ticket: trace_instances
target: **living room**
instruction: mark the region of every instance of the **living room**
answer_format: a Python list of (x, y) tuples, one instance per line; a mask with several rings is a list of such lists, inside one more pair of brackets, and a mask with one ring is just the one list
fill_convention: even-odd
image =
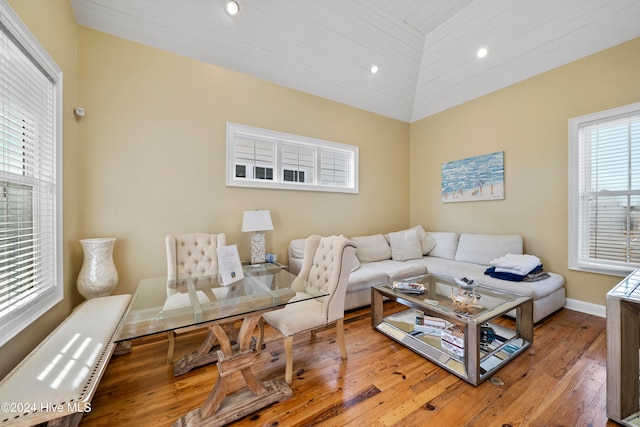
[[(164, 235), (196, 231), (225, 232), (229, 243), (237, 244), (243, 259), (249, 258), (248, 235), (240, 231), (243, 210), (270, 209), (275, 229), (267, 233), (267, 250), (286, 260), (286, 248), (290, 240), (313, 234), (362, 235), (400, 230), (420, 223), (427, 230), (523, 235), (527, 252), (539, 256), (547, 269), (566, 277), (567, 307), (603, 315), (605, 295), (621, 277), (568, 270), (568, 122), (570, 118), (640, 101), (640, 42), (637, 38), (410, 124), (294, 90), (239, 73), (143, 45), (77, 25), (69, 0), (8, 1), (11, 6), (60, 67), (64, 75), (63, 209), (64, 213), (64, 300), (0, 349), (0, 376), (4, 376), (83, 300), (74, 284), (83, 259), (79, 239), (90, 237), (117, 237), (114, 259), (120, 278), (115, 294), (133, 293), (141, 278), (162, 275), (166, 270)], [(233, 122), (359, 146), (359, 193), (351, 194), (237, 188), (225, 186), (226, 122)], [(473, 203), (442, 203), (440, 183), (441, 163), (504, 150), (505, 160), (505, 200)], [(87, 112), (85, 117), (74, 117), (74, 108), (80, 106)]]

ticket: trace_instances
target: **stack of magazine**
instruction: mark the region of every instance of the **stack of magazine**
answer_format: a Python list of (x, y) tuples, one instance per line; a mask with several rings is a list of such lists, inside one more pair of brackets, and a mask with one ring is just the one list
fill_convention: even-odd
[(425, 290), (424, 286), (420, 283), (400, 281), (394, 281), (392, 284), (392, 289), (396, 291), (405, 293), (414, 294), (424, 294)]

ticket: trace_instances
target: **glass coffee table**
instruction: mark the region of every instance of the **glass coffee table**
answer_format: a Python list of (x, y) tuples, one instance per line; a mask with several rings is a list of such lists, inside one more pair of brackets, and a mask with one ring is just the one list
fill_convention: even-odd
[[(462, 289), (453, 278), (428, 274), (397, 282), (372, 287), (371, 310), (373, 328), (475, 386), (484, 381), (531, 345), (533, 341), (533, 301), (531, 297), (496, 290), (477, 285), (469, 290)], [(384, 298), (390, 299), (407, 306), (407, 310), (386, 316), (382, 315)], [(494, 319), (513, 310), (515, 311), (515, 329), (496, 324)]]

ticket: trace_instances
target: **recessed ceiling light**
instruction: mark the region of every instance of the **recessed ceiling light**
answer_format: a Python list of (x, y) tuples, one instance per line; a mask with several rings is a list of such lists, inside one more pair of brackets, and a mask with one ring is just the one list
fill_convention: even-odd
[(229, 15), (234, 16), (238, 14), (240, 9), (239, 5), (236, 1), (232, 0), (228, 1), (226, 7), (227, 13), (229, 13)]
[(487, 56), (488, 54), (488, 48), (484, 47), (480, 47), (477, 51), (476, 54), (478, 58), (483, 58)]
[(369, 70), (371, 74), (375, 74), (379, 71), (379, 67), (377, 63), (376, 65), (375, 63), (371, 65)]

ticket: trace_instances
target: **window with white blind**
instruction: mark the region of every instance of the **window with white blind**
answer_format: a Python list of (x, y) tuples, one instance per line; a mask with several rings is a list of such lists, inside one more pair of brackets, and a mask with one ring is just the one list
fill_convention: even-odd
[(279, 132), (233, 123), (227, 123), (227, 186), (235, 186), (358, 193), (358, 147), (339, 143)]
[(640, 102), (631, 105), (570, 119), (569, 234), (569, 268), (623, 276), (640, 266)]
[(1, 346), (62, 299), (63, 289), (61, 253), (61, 184), (59, 179), (61, 128), (61, 71), (6, 3), (0, 3), (0, 150), (0, 344)]

